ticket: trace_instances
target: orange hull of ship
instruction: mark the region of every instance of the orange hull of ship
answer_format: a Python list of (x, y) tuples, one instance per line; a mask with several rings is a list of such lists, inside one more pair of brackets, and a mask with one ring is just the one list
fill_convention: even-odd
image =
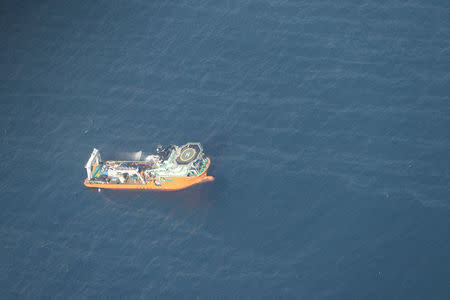
[(207, 176), (207, 171), (210, 165), (210, 161), (208, 157), (208, 164), (204, 171), (200, 175), (193, 177), (167, 177), (163, 180), (159, 181), (159, 185), (155, 184), (155, 180), (149, 181), (145, 184), (111, 184), (107, 183), (103, 184), (93, 183), (93, 184), (88, 182), (90, 181), (86, 178), (84, 182), (84, 186), (103, 189), (128, 190), (151, 190), (172, 191), (181, 190), (187, 188), (191, 186), (205, 182), (213, 181), (215, 178), (211, 176)]

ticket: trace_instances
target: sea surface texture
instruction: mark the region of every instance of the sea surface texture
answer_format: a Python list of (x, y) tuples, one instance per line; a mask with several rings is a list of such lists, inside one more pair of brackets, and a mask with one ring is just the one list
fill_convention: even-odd
[[(342, 0), (296, 1), (266, 0), (66, 1), (3, 1), (0, 5), (0, 299), (450, 299), (450, 0), (370, 1)], [(182, 144), (192, 141), (202, 142), (213, 163), (209, 173), (217, 180), (179, 192), (99, 191), (82, 186), (86, 175), (84, 166), (94, 146), (100, 150), (104, 159), (128, 158), (136, 151), (153, 152), (158, 144)]]

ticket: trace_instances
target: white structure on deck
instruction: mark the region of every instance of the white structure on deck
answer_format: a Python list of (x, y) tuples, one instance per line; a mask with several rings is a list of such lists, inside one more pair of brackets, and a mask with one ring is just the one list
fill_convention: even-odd
[(92, 177), (92, 168), (94, 164), (94, 163), (99, 164), (102, 160), (98, 149), (94, 148), (92, 153), (88, 161), (85, 166), (87, 172), (87, 176), (90, 181)]
[[(166, 148), (158, 146), (156, 155), (151, 155), (147, 156), (145, 161), (109, 161), (102, 162), (99, 150), (94, 148), (90, 157), (85, 166), (88, 180), (98, 181), (102, 183), (110, 182), (105, 179), (119, 180), (123, 184), (128, 177), (137, 177), (142, 184), (146, 183), (144, 176), (148, 180), (155, 178), (159, 180), (168, 177), (191, 177), (200, 175), (206, 167), (209, 162), (203, 153), (203, 146), (199, 143), (194, 143), (190, 142), (182, 146), (178, 146), (172, 145)], [(142, 155), (142, 151), (139, 151), (139, 159)], [(94, 166), (97, 166), (94, 171)]]

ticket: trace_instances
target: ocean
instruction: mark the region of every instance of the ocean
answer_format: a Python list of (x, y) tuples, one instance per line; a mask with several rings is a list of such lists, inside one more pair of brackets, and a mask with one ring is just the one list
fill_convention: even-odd
[[(3, 1), (1, 5), (0, 90), (0, 197), (0, 299), (450, 299), (450, 2), (417, 0), (401, 1), (290, 1), (286, 0), (202, 1)], [(94, 146), (99, 149), (104, 159), (116, 159), (136, 151), (153, 152), (158, 144), (181, 144), (200, 141), (213, 162), (209, 172), (217, 180), (177, 192), (98, 191), (84, 187), (85, 165)]]

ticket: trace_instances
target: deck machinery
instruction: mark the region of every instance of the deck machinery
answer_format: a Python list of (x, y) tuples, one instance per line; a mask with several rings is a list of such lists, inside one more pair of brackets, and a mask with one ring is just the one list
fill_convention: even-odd
[(158, 146), (156, 150), (156, 154), (148, 155), (145, 160), (125, 161), (118, 161), (114, 160), (102, 161), (100, 153), (98, 149), (94, 149), (88, 161), (85, 166), (87, 173), (87, 177), (84, 182), (85, 186), (103, 189), (134, 189), (157, 190), (180, 190), (199, 183), (215, 180), (213, 176), (207, 176), (207, 171), (211, 162), (209, 158), (204, 155), (202, 144), (191, 142), (181, 146), (171, 145), (167, 147)]

